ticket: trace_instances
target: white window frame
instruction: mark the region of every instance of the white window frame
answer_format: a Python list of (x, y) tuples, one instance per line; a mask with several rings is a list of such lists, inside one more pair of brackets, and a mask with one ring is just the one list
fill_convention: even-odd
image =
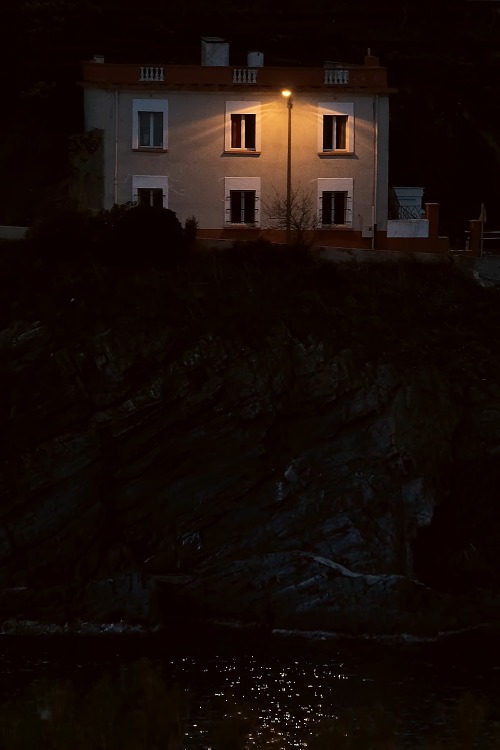
[[(353, 224), (353, 178), (318, 178), (317, 193), (318, 217), (318, 228), (330, 228), (341, 227), (352, 228)], [(347, 192), (348, 206), (346, 214), (346, 220), (344, 224), (322, 224), (322, 200), (323, 192)]]
[[(224, 179), (224, 191), (225, 189), (223, 227), (260, 227), (261, 217), (261, 177), (231, 177)], [(231, 191), (246, 191), (244, 190), (255, 191), (255, 222), (250, 224), (242, 223), (230, 223), (230, 195)]]
[[(354, 106), (354, 102), (332, 102), (319, 102), (318, 107), (319, 118), (318, 151), (322, 154), (345, 154), (354, 153), (354, 135), (355, 129)], [(323, 147), (323, 141), (324, 115), (343, 116), (347, 116), (346, 141), (346, 149), (341, 149), (335, 148), (335, 124), (334, 122), (333, 144), (333, 148), (325, 150)]]
[[(153, 99), (134, 99), (132, 110), (132, 149), (137, 150), (161, 150), (166, 151), (168, 147), (168, 100), (162, 99)], [(139, 143), (139, 111), (148, 112), (161, 112), (163, 115), (163, 142), (161, 147), (149, 146), (141, 146)]]
[[(261, 101), (226, 101), (225, 116), (225, 152), (234, 153), (243, 153), (252, 154), (261, 152)], [(231, 121), (231, 114), (254, 114), (256, 118), (255, 127), (255, 148), (245, 148), (244, 146), (237, 148), (232, 148), (231, 143), (231, 136), (232, 132)]]
[(137, 205), (138, 201), (138, 189), (142, 188), (147, 189), (162, 189), (163, 195), (163, 208), (168, 208), (168, 176), (138, 175), (132, 175), (132, 202)]

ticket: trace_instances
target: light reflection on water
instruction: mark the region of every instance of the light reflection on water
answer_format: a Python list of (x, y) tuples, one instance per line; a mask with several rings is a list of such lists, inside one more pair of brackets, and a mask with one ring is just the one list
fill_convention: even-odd
[(250, 712), (255, 722), (249, 745), (254, 747), (284, 742), (286, 747), (305, 747), (312, 730), (321, 720), (380, 706), (397, 720), (399, 738), (413, 747), (441, 725), (443, 708), (450, 707), (466, 692), (489, 699), (493, 707), (491, 723), (499, 722), (498, 699), (500, 692), (500, 650), (497, 637), (471, 636), (435, 644), (402, 646), (350, 641), (313, 642), (295, 639), (287, 640), (243, 634), (209, 634), (197, 632), (154, 636), (56, 636), (48, 637), (6, 636), (0, 640), (0, 698), (4, 699), (20, 692), (30, 682), (47, 677), (70, 678), (82, 685), (88, 685), (105, 671), (115, 672), (143, 656), (161, 665), (167, 682), (177, 685), (191, 695), (191, 711), (185, 722), (185, 746), (191, 750), (207, 747), (210, 724), (225, 716)]
[[(263, 664), (261, 654), (258, 658), (251, 656), (243, 659), (239, 656), (214, 657), (211, 667), (206, 666), (200, 671), (197, 659), (183, 659), (181, 672), (174, 659), (170, 661), (171, 674), (186, 683), (197, 694), (199, 711), (186, 734), (194, 748), (202, 746), (207, 730), (207, 717), (230, 715), (240, 706), (244, 709), (257, 706), (258, 720), (257, 735), (286, 739), (288, 747), (303, 747), (311, 727), (324, 718), (335, 716), (334, 708), (339, 702), (338, 695), (341, 689), (338, 683), (351, 679), (353, 683), (367, 681), (366, 678), (337, 671), (343, 667), (342, 662), (318, 664), (307, 659), (297, 660), (287, 663), (279, 655), (267, 653)], [(349, 700), (344, 693), (343, 700)]]

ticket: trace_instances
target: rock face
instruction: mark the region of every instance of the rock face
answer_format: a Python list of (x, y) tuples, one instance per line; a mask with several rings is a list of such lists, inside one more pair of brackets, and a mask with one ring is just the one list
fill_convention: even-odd
[[(246, 338), (206, 332), (179, 339), (165, 324), (136, 325), (133, 331), (121, 320), (75, 340), (40, 322), (17, 324), (2, 333), (4, 450), (0, 513), (0, 616), (64, 622), (80, 619), (158, 622), (181, 616), (226, 619), (272, 627), (364, 633), (427, 633), (474, 624), (498, 615), (492, 583), (489, 594), (478, 594), (477, 578), (471, 591), (447, 590), (447, 536), (454, 537), (454, 552), (463, 563), (478, 546), (467, 539), (468, 516), (457, 483), (474, 474), (480, 458), (493, 457), (500, 447), (500, 395), (487, 391), (465, 396), (437, 370), (415, 363), (405, 369), (374, 361), (359, 363), (348, 346), (339, 350), (324, 337), (294, 335), (285, 324), (272, 326), (250, 344)], [(452, 492), (456, 491), (461, 532), (453, 524)]]

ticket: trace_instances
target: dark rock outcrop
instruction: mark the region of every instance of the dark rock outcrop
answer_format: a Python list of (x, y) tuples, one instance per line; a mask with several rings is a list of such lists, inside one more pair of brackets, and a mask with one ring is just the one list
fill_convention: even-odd
[[(500, 445), (500, 394), (486, 383), (483, 391), (468, 394), (427, 363), (401, 367), (379, 360), (360, 362), (349, 347), (338, 348), (325, 337), (293, 334), (287, 324), (274, 324), (255, 339), (207, 331), (178, 334), (162, 320), (142, 322), (125, 315), (104, 321), (98, 330), (72, 336), (40, 322), (20, 323), (2, 333), (4, 450), (0, 512), (0, 617), (66, 622), (80, 619), (158, 622), (181, 616), (224, 619), (274, 627), (373, 633), (429, 633), (472, 625), (497, 616), (495, 571), (486, 594), (474, 579), (473, 591), (447, 589), (449, 556), (469, 553), (468, 518), (457, 484), (474, 475), (480, 458), (497, 455)], [(453, 527), (454, 501), (461, 528)]]

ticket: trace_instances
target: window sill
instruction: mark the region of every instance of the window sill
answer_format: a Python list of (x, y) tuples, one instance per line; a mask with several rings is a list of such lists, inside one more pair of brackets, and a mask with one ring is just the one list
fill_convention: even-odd
[(326, 151), (318, 152), (318, 156), (321, 158), (330, 158), (349, 157), (354, 158), (356, 155), (354, 151), (334, 150), (336, 151)]
[(225, 228), (238, 229), (255, 229), (260, 227), (257, 223), (234, 223), (228, 222), (225, 226)]
[(153, 147), (135, 147), (137, 148), (132, 148), (132, 151), (136, 152), (153, 153), (168, 153), (168, 149)]
[(242, 149), (240, 150), (225, 150), (223, 153), (224, 156), (243, 156), (258, 157), (261, 155), (261, 151), (247, 150)]

